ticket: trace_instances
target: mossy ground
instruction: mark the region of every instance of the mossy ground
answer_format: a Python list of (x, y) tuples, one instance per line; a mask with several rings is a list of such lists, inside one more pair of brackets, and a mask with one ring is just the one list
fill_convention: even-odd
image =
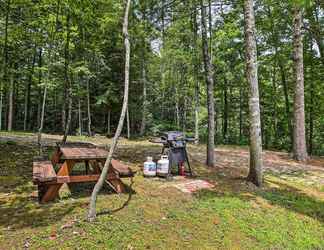
[[(190, 146), (190, 153), (192, 162), (197, 178), (208, 180), (216, 185), (213, 190), (205, 190), (192, 195), (182, 193), (167, 182), (142, 178), (139, 164), (144, 161), (146, 155), (158, 156), (161, 147), (142, 141), (122, 141), (116, 155), (120, 159), (128, 162), (138, 172), (132, 185), (128, 179), (124, 181), (131, 186), (132, 192), (119, 195), (112, 193), (106, 187), (101, 193), (97, 203), (98, 216), (96, 222), (91, 224), (85, 220), (91, 191), (93, 184), (71, 186), (72, 193), (64, 196), (60, 200), (43, 205), (37, 204), (36, 189), (31, 182), (32, 172), (32, 157), (37, 154), (37, 149), (32, 142), (34, 134), (0, 134), (1, 139), (0, 148), (0, 249), (177, 249), (324, 249), (324, 204), (322, 159), (315, 159), (317, 164), (310, 166), (309, 172), (282, 153), (266, 152), (265, 159), (266, 174), (264, 187), (260, 189), (246, 183), (243, 178), (247, 170), (246, 148), (219, 147), (216, 151), (218, 168), (206, 169), (203, 164), (204, 146)], [(105, 145), (109, 140), (102, 138), (95, 138), (90, 140)], [(46, 151), (50, 154), (53, 149), (49, 142)], [(48, 135), (49, 141), (55, 141), (57, 137)], [(10, 135), (11, 143), (3, 138)], [(75, 137), (71, 140), (88, 139)], [(288, 170), (283, 166), (289, 166)]]

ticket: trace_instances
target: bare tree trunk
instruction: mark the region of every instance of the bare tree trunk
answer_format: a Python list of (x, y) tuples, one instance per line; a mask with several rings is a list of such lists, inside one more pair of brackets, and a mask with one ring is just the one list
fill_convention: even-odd
[(127, 118), (127, 138), (130, 139), (130, 119), (129, 112), (129, 108), (127, 108), (127, 113), (126, 116), (127, 114), (126, 120)]
[[(37, 128), (41, 127), (40, 126), (41, 114), (42, 100), (43, 99), (39, 98), (37, 108)], [(39, 71), (38, 76), (38, 92), (40, 97), (41, 95), (41, 87), (40, 87), (42, 80), (42, 75), (41, 71)], [(41, 68), (42, 66), (42, 48), (39, 49), (38, 60), (38, 67)]]
[(201, 13), (202, 39), (203, 50), (204, 64), (205, 72), (207, 87), (207, 98), (208, 120), (208, 132), (207, 155), (207, 165), (210, 167), (214, 166), (215, 161), (214, 160), (215, 136), (215, 122), (214, 99), (214, 89), (213, 68), (211, 64), (209, 52), (208, 47), (207, 33), (206, 16), (206, 8), (204, 5), (204, 1), (200, 0)]
[(43, 127), (44, 121), (45, 112), (47, 93), (47, 85), (45, 85), (43, 97), (42, 110), (41, 112), (40, 125), (39, 127), (37, 140), (39, 149), (39, 155), (42, 155), (42, 146), (41, 139)]
[(259, 99), (258, 80), (257, 57), (257, 52), (255, 34), (255, 23), (253, 5), (253, 0), (244, 0), (245, 39), (246, 47), (246, 74), (249, 85), (249, 108), (250, 130), (250, 166), (249, 173), (247, 179), (256, 185), (261, 186), (263, 181), (262, 164), (262, 151), (261, 128)]
[[(59, 14), (60, 0), (57, 1), (56, 18), (56, 24), (55, 29), (53, 26), (50, 36), (49, 43), (49, 53), (48, 57), (49, 59), (47, 77), (47, 81), (50, 81), (52, 61), (53, 60), (52, 55), (52, 50), (53, 44), (55, 40), (55, 35), (58, 28), (58, 20)], [(43, 96), (42, 106), (41, 110), (40, 121), (38, 132), (37, 140), (39, 149), (39, 155), (42, 155), (42, 132), (44, 123), (47, 94), (47, 88), (48, 88), (47, 84), (45, 84)], [(39, 57), (39, 65), (41, 68), (42, 64), (42, 48), (40, 48)], [(39, 79), (39, 85), (41, 85), (42, 78), (42, 74), (40, 72)]]
[(194, 55), (193, 53), (194, 73), (195, 88), (194, 97), (194, 109), (195, 115), (194, 113), (195, 127), (195, 143), (198, 144), (199, 142), (199, 113), (200, 103), (199, 92), (200, 94), (199, 87), (199, 81), (198, 76), (199, 72), (198, 63), (199, 62), (198, 57), (198, 51), (197, 34), (198, 30), (197, 15), (197, 10), (196, 1), (194, 1), (193, 6), (193, 16), (192, 25), (194, 40), (193, 38)]
[(212, 0), (208, 0), (208, 19), (209, 35), (209, 43), (210, 55), (210, 59), (212, 65), (213, 63), (213, 57), (212, 40)]
[(130, 45), (128, 33), (128, 19), (131, 0), (127, 0), (125, 11), (123, 26), (123, 32), (125, 47), (125, 84), (123, 104), (121, 113), (117, 129), (110, 148), (108, 156), (99, 179), (94, 188), (91, 196), (88, 215), (88, 220), (91, 222), (95, 220), (96, 216), (96, 202), (98, 194), (102, 187), (106, 179), (110, 165), (112, 157), (118, 142), (118, 140), (122, 130), (128, 104), (129, 80), (130, 55)]
[(175, 86), (175, 118), (177, 129), (181, 128), (180, 127), (180, 122), (179, 107), (179, 101), (178, 92), (178, 88), (179, 87)]
[(9, 97), (9, 105), (8, 120), (7, 129), (9, 132), (12, 131), (13, 115), (13, 103), (14, 87), (14, 73), (11, 73), (10, 76), (10, 80)]
[(24, 114), (24, 131), (26, 131), (29, 126), (28, 127), (30, 120), (30, 97), (31, 87), (33, 80), (34, 71), (34, 67), (36, 60), (36, 55), (37, 51), (36, 46), (35, 44), (35, 51), (33, 55), (32, 63), (29, 74), (29, 79), (26, 83), (25, 101)]
[(78, 103), (78, 116), (79, 120), (78, 118), (79, 122), (78, 120), (79, 124), (79, 135), (82, 136), (82, 114), (81, 105), (81, 101), (79, 98)]
[(111, 122), (111, 110), (109, 107), (107, 117), (107, 134), (110, 135), (111, 134), (111, 130), (110, 126)]
[(293, 8), (293, 44), (294, 66), (294, 78), (295, 82), (294, 105), (293, 128), (293, 154), (295, 159), (299, 161), (303, 161), (307, 160), (307, 153), (305, 131), (305, 124), (304, 101), (304, 89), (303, 54), (303, 36), (301, 31), (302, 27), (302, 10), (300, 6), (296, 3)]
[(69, 51), (70, 33), (70, 14), (68, 9), (67, 18), (67, 28), (66, 26), (67, 31), (65, 49), (65, 80), (67, 88), (68, 109), (68, 115), (64, 132), (64, 135), (62, 139), (62, 143), (65, 143), (67, 139), (68, 134), (69, 134), (72, 116), (72, 87), (71, 80), (69, 77), (69, 65), (70, 55)]
[(88, 136), (92, 136), (91, 125), (91, 116), (90, 101), (90, 82), (89, 84), (90, 79), (88, 77), (87, 79), (87, 108), (88, 124)]
[(240, 82), (239, 99), (239, 106), (240, 104), (239, 109), (239, 140), (241, 144), (242, 142), (243, 136), (242, 132), (243, 126), (243, 106), (242, 108), (243, 104), (243, 86), (242, 82)]
[(0, 132), (2, 129), (2, 113), (3, 103), (3, 99), (2, 86), (0, 86)]
[(227, 142), (228, 132), (228, 120), (229, 114), (228, 116), (229, 111), (228, 98), (228, 84), (225, 74), (224, 77), (224, 103), (223, 120), (223, 140), (225, 144)]
[(143, 102), (142, 119), (140, 131), (140, 135), (143, 136), (145, 134), (146, 122), (147, 116), (146, 118), (147, 112), (147, 92), (146, 75), (145, 62), (143, 59), (142, 72), (143, 90)]
[(0, 83), (1, 84), (0, 87), (0, 130), (2, 130), (2, 118), (3, 100), (3, 91), (4, 93), (3, 83), (7, 82), (8, 80), (8, 31), (9, 21), (10, 3), (12, 1), (8, 0), (7, 1), (6, 11), (5, 24), (5, 29), (4, 42), (3, 55), (4, 59), (3, 72), (3, 82)]
[(276, 75), (276, 67), (275, 62), (273, 66), (272, 78), (273, 96), (272, 100), (273, 108), (273, 136), (274, 134), (273, 145), (275, 147), (277, 147), (278, 141), (278, 117), (277, 113), (278, 105), (277, 94)]

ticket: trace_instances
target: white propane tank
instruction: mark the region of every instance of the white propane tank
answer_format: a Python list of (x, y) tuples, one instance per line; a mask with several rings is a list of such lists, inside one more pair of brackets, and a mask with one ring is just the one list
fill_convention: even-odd
[(167, 176), (169, 172), (169, 160), (167, 155), (162, 155), (160, 160), (158, 160), (157, 167), (157, 175), (160, 176)]
[(147, 177), (151, 177), (156, 176), (156, 163), (154, 162), (153, 161), (152, 157), (147, 157), (147, 161), (145, 162), (144, 163), (144, 170), (143, 168), (144, 176)]

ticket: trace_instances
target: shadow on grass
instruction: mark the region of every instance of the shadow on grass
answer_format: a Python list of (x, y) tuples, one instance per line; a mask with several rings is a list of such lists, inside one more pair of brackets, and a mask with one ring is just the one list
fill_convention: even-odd
[(15, 195), (14, 197), (10, 197), (7, 201), (1, 201), (0, 212), (0, 225), (7, 228), (18, 229), (26, 227), (35, 227), (46, 226), (52, 223), (59, 221), (66, 215), (72, 212), (76, 208), (80, 207), (83, 204), (80, 202), (65, 203), (64, 205), (51, 203), (44, 205), (39, 205), (36, 198), (30, 198), (25, 196)]
[(126, 185), (126, 192), (128, 193), (128, 197), (126, 201), (120, 207), (113, 210), (105, 210), (98, 213), (97, 214), (98, 216), (110, 214), (113, 214), (123, 209), (128, 206), (128, 205), (132, 198), (132, 195), (137, 193), (132, 189), (132, 187), (134, 183), (133, 178), (131, 178), (131, 183), (128, 187), (128, 185)]
[(267, 181), (280, 187), (278, 188), (272, 188), (258, 191), (256, 194), (267, 200), (273, 205), (278, 205), (287, 209), (289, 209), (301, 214), (308, 216), (320, 221), (320, 222), (324, 222), (324, 201), (319, 200), (304, 193), (300, 190), (296, 188), (289, 185), (274, 181)]

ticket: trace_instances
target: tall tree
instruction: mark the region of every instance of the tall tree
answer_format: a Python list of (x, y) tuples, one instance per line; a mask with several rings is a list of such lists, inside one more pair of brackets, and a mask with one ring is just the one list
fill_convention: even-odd
[(304, 76), (303, 53), (303, 39), (302, 30), (303, 20), (302, 7), (298, 3), (294, 3), (293, 8), (293, 49), (294, 71), (294, 80), (295, 84), (294, 95), (294, 104), (293, 127), (293, 154), (295, 159), (299, 161), (305, 161), (307, 158), (307, 152), (305, 130), (305, 119), (304, 96)]
[(2, 128), (2, 118), (3, 100), (3, 96), (4, 88), (3, 84), (7, 82), (8, 80), (8, 31), (9, 21), (10, 5), (11, 1), (9, 0), (7, 0), (6, 10), (5, 19), (5, 26), (4, 39), (3, 58), (3, 77), (0, 87), (0, 131)]
[(257, 57), (256, 37), (255, 36), (255, 21), (253, 5), (253, 0), (244, 0), (244, 17), (245, 23), (244, 27), (245, 39), (245, 47), (246, 53), (245, 57), (246, 63), (246, 73), (247, 79), (249, 86), (249, 110), (250, 132), (250, 165), (248, 177), (248, 180), (258, 186), (262, 185), (263, 178), (262, 173), (262, 150), (261, 129), (260, 110), (259, 97), (258, 80)]
[(70, 13), (69, 9), (67, 9), (66, 26), (66, 36), (65, 53), (64, 74), (65, 81), (65, 85), (67, 88), (68, 111), (68, 115), (65, 126), (64, 135), (62, 141), (64, 143), (65, 143), (70, 130), (72, 115), (72, 83), (71, 83), (69, 66), (70, 60), (70, 49), (69, 51), (70, 43)]
[(215, 120), (214, 97), (214, 77), (213, 79), (214, 71), (211, 62), (209, 53), (208, 44), (207, 32), (206, 15), (206, 6), (204, 6), (204, 1), (200, 0), (201, 14), (201, 26), (202, 44), (204, 63), (205, 75), (207, 86), (207, 98), (208, 120), (208, 131), (207, 154), (207, 165), (210, 167), (214, 166), (215, 162), (214, 159), (215, 137)]
[(88, 220), (91, 222), (95, 220), (96, 216), (96, 202), (98, 194), (102, 187), (106, 179), (111, 162), (113, 154), (117, 145), (123, 126), (128, 106), (129, 79), (130, 57), (130, 45), (128, 31), (128, 22), (129, 12), (131, 0), (127, 0), (125, 10), (123, 24), (123, 31), (125, 51), (125, 64), (124, 87), (124, 96), (121, 114), (120, 117), (117, 129), (114, 136), (109, 152), (101, 174), (99, 179), (94, 188), (91, 196), (88, 215)]

